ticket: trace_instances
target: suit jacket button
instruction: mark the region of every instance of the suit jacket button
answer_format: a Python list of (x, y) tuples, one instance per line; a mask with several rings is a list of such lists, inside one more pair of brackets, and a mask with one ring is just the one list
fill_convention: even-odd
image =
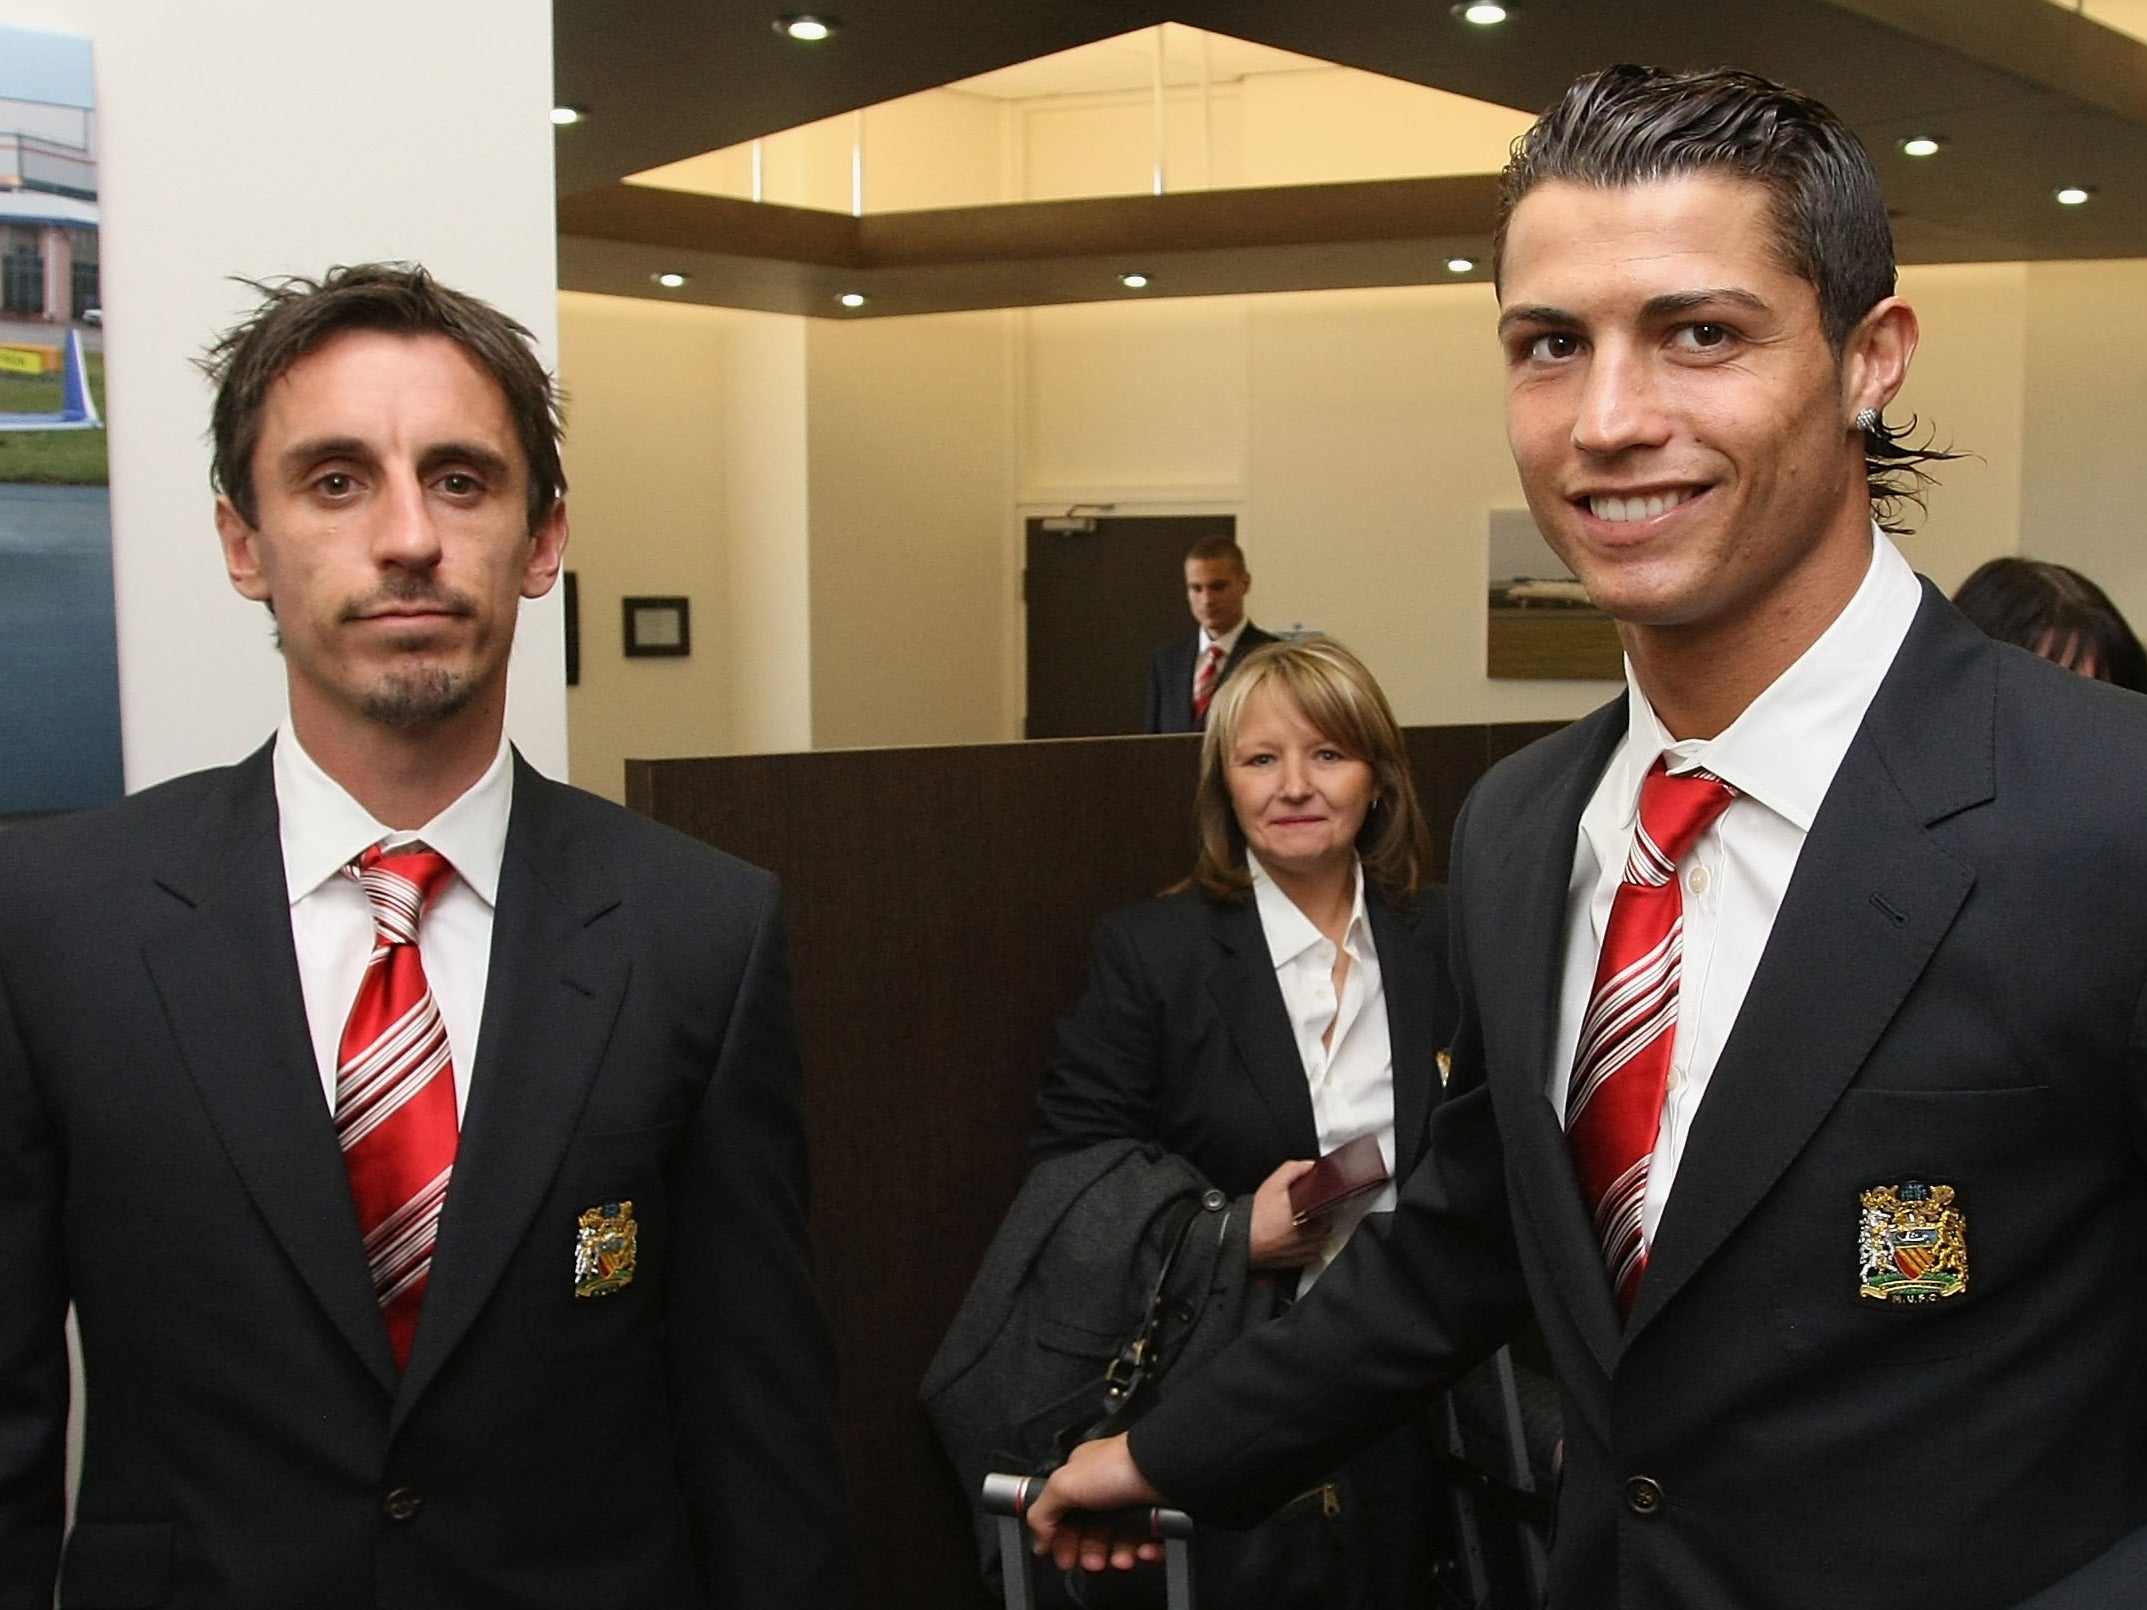
[(1663, 1502), (1662, 1489), (1656, 1481), (1646, 1476), (1633, 1476), (1626, 1481), (1624, 1488), (1625, 1500), (1630, 1510), (1639, 1516), (1651, 1516), (1659, 1512)]
[(387, 1520), (406, 1523), (418, 1514), (423, 1504), (422, 1494), (414, 1487), (404, 1486), (393, 1489), (386, 1496), (381, 1507)]

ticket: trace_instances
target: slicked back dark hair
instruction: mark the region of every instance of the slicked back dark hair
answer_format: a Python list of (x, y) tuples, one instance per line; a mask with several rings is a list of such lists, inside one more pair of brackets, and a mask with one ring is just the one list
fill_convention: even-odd
[[(1700, 174), (1725, 175), (1762, 185), (1770, 197), (1779, 264), (1816, 288), (1823, 331), (1838, 360), (1861, 318), (1896, 289), (1896, 266), (1891, 229), (1877, 176), (1862, 141), (1822, 103), (1751, 73), (1727, 69), (1677, 73), (1625, 63), (1582, 77), (1516, 141), (1501, 177), (1499, 216), (1493, 246), (1494, 282), (1502, 289), (1506, 233), (1517, 204), (1536, 187), (1551, 180), (1610, 190)], [(1880, 421), (1865, 432), (1870, 493), (1886, 530), (1903, 529), (1887, 517), (1901, 502), (1921, 502), (1922, 464), (1959, 455), (1906, 445), (1915, 419), (1897, 428)]]
[(438, 335), (454, 342), (499, 386), (527, 465), (528, 527), (533, 533), (566, 488), (560, 453), (562, 418), (559, 388), (536, 356), (531, 331), (484, 301), (441, 285), (418, 264), (372, 263), (333, 267), (318, 281), (293, 275), (268, 281), (240, 280), (263, 297), (253, 314), (218, 338), (199, 363), (218, 388), (212, 411), (212, 483), (251, 525), (258, 519), (252, 466), (270, 386), (300, 361), (344, 333), (364, 330), (404, 336)]

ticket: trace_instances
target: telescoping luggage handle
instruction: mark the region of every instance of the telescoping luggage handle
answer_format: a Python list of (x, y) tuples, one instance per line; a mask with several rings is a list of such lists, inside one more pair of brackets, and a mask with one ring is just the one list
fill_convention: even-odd
[[(1030, 1571), (1032, 1555), (1024, 1517), (1030, 1504), (1043, 1491), (1047, 1476), (993, 1473), (983, 1479), (982, 1500), (985, 1511), (997, 1515), (1006, 1610), (1034, 1610)], [(1190, 1553), (1191, 1519), (1180, 1510), (1155, 1507), (1111, 1512), (1106, 1518), (1116, 1532), (1163, 1540), (1165, 1553), (1166, 1594), (1169, 1610), (1193, 1610), (1193, 1573)]]

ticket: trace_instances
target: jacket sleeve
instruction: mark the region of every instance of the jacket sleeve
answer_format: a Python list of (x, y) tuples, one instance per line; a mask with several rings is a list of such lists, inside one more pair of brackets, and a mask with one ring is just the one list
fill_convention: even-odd
[(29, 1055), (9, 1000), (4, 954), (0, 952), (0, 1562), (0, 1606), (7, 1610), (50, 1610), (62, 1536), (64, 1462), (69, 1376), (64, 1329), (67, 1296), (61, 1252), (64, 1170), (60, 1142), (34, 1088)]
[(709, 1602), (733, 1610), (773, 1610), (849, 1604), (847, 1516), (834, 1426), (835, 1364), (831, 1337), (813, 1283), (807, 1219), (808, 1190), (802, 1092), (779, 896), (771, 878), (713, 1074), (692, 1124), (676, 1182), (676, 1260), (670, 1289), (667, 1366), (679, 1415), (680, 1465), (692, 1533)]

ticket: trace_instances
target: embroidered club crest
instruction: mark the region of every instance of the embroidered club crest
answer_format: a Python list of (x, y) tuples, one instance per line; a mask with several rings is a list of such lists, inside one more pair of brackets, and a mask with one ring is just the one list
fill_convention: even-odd
[(1966, 1292), (1969, 1274), (1965, 1214), (1956, 1204), (1954, 1187), (1907, 1179), (1897, 1185), (1877, 1186), (1862, 1192), (1859, 1243), (1859, 1297), (1880, 1302), (1923, 1303), (1954, 1298)]
[(575, 1246), (573, 1295), (577, 1298), (597, 1297), (621, 1290), (632, 1283), (636, 1270), (637, 1228), (631, 1199), (604, 1203), (586, 1210), (579, 1216)]

